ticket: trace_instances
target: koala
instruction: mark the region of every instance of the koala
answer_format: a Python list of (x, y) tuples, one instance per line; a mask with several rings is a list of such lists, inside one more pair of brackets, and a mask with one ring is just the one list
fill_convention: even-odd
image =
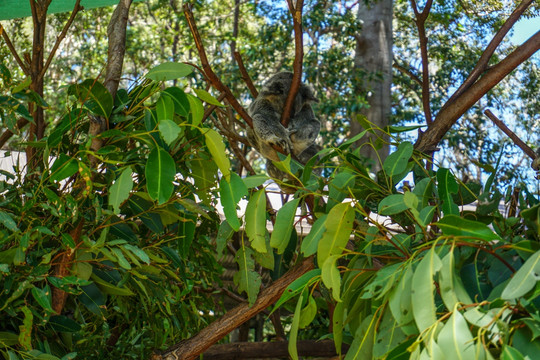
[(297, 157), (313, 144), (320, 131), (320, 123), (316, 118), (311, 107), (312, 103), (318, 102), (311, 87), (302, 83), (293, 104), (293, 115), (289, 122), (289, 129), (285, 128), (280, 122), (281, 117), (293, 78), (293, 72), (280, 72), (273, 76), (264, 84), (260, 93), (248, 108), (248, 112), (253, 120), (253, 129), (248, 129), (248, 139), (254, 148), (264, 157), (270, 160), (279, 161), (278, 155), (272, 146), (278, 146), (288, 153), (292, 153)]

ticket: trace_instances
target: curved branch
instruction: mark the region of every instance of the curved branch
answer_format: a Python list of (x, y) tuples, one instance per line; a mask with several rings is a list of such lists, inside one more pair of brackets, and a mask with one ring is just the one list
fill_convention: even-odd
[(420, 133), (414, 148), (421, 152), (428, 153), (435, 151), (438, 144), (442, 139), (446, 133), (461, 116), (469, 109), (483, 96), (518, 66), (540, 49), (540, 30), (519, 47), (518, 47), (504, 59), (487, 71), (478, 81), (456, 98), (454, 102), (441, 110), (434, 121), (424, 133)]
[(250, 92), (254, 99), (258, 96), (258, 92), (253, 83), (244, 65), (243, 61), (239, 52), (235, 51), (233, 55), (238, 65), (242, 78), (250, 91)]
[(4, 39), (5, 42), (16, 61), (26, 76), (30, 76), (30, 72), (28, 68), (24, 63), (18, 54), (9, 37), (3, 26), (0, 23), (0, 33)]
[(302, 275), (314, 268), (313, 257), (309, 257), (299, 264), (294, 267), (281, 277), (262, 291), (254, 304), (250, 306), (246, 303), (239, 305), (225, 314), (222, 318), (212, 323), (193, 337), (178, 344), (170, 348), (161, 354), (155, 354), (150, 358), (153, 360), (171, 360), (176, 359), (191, 360), (195, 359), (206, 350), (233, 330), (267, 308), (278, 300), (288, 285)]
[(290, 89), (286, 101), (281, 118), (281, 123), (284, 127), (288, 126), (290, 119), (293, 115), (293, 103), (300, 86), (302, 73), (303, 51), (302, 13), (303, 0), (296, 0), (296, 7), (293, 6), (292, 0), (287, 0), (288, 6), (293, 18), (293, 26), (295, 37), (295, 57), (293, 65), (293, 77)]

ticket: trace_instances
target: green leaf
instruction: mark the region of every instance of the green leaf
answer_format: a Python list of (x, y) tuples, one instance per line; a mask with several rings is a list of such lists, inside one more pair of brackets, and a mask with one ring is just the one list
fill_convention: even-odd
[(237, 252), (235, 258), (239, 266), (239, 270), (235, 274), (233, 278), (234, 282), (238, 287), (239, 292), (240, 291), (246, 292), (248, 296), (248, 301), (251, 307), (255, 301), (261, 285), (261, 277), (255, 270), (254, 272), (255, 264), (253, 258), (253, 249), (241, 247)]
[(162, 94), (158, 99), (156, 105), (156, 110), (158, 122), (165, 120), (174, 121), (175, 106), (173, 101), (171, 97), (167, 95)]
[(412, 283), (412, 292), (411, 292), (413, 316), (418, 328), (421, 332), (435, 324), (437, 319), (436, 314), (436, 308), (434, 294), (435, 290), (434, 279), (435, 274), (441, 269), (442, 265), (441, 260), (433, 248), (427, 252), (418, 265), (414, 273)]
[(64, 154), (60, 154), (60, 155), (55, 161), (50, 169), (51, 175), (49, 181), (60, 181), (75, 174), (79, 168), (78, 161)]
[(450, 235), (466, 237), (485, 240), (485, 241), (502, 240), (499, 236), (492, 231), (488, 226), (480, 222), (466, 219), (456, 215), (445, 215), (439, 222), (435, 223), (442, 231), (444, 235)]
[(61, 234), (62, 242), (67, 248), (74, 249), (76, 246), (75, 242), (71, 235), (68, 233), (63, 233)]
[(200, 125), (203, 119), (204, 113), (204, 108), (201, 101), (197, 98), (190, 94), (186, 94), (189, 102), (191, 114), (192, 114), (192, 125), (196, 126)]
[(303, 303), (305, 296), (307, 296), (307, 291), (306, 293), (305, 289), (299, 297), (293, 316), (291, 327), (289, 334), (288, 350), (291, 360), (298, 360), (297, 343), (297, 338), (300, 322), (300, 315)]
[(113, 106), (113, 98), (105, 86), (96, 80), (92, 79), (88, 79), (80, 83), (69, 88), (69, 93), (76, 96), (82, 102), (84, 102), (84, 107), (86, 108), (95, 115), (108, 118), (111, 113)]
[(396, 151), (387, 156), (383, 164), (383, 169), (389, 177), (399, 174), (406, 170), (408, 162), (413, 152), (413, 145), (409, 142), (406, 141), (399, 144), (399, 145)]
[(183, 117), (187, 117), (190, 111), (190, 103), (187, 94), (181, 89), (175, 86), (172, 86), (161, 92), (162, 96), (169, 96), (173, 100), (174, 104), (174, 112), (179, 115)]
[(412, 192), (418, 196), (420, 200), (421, 204), (420, 208), (424, 208), (429, 205), (429, 201), (430, 201), (433, 195), (433, 178), (427, 177), (417, 182)]
[(336, 205), (342, 202), (350, 193), (350, 188), (354, 187), (355, 175), (349, 172), (341, 172), (331, 179), (328, 185), (328, 193), (327, 212)]
[(245, 178), (243, 178), (243, 180), (247, 188), (249, 189), (257, 187), (263, 184), (269, 179), (269, 177), (265, 175), (252, 175), (254, 176), (249, 176)]
[(206, 91), (202, 89), (193, 89), (194, 91), (200, 99), (208, 103), (209, 104), (214, 105), (220, 107), (224, 107), (224, 105), (222, 104), (210, 94)]
[(309, 295), (307, 305), (301, 310), (300, 315), (299, 324), (299, 328), (302, 329), (306, 327), (311, 324), (311, 323), (314, 319), (317, 313), (317, 305), (313, 297), (314, 296)]
[(293, 231), (296, 231), (294, 227), (294, 223), (296, 212), (300, 199), (293, 199), (282, 206), (276, 215), (276, 219), (270, 240), (270, 246), (277, 249), (277, 254), (282, 254), (287, 247)]
[(145, 170), (147, 181), (147, 189), (148, 193), (153, 200), (158, 201), (158, 204), (162, 204), (168, 201), (172, 194), (174, 189), (173, 181), (176, 175), (176, 166), (174, 160), (167, 151), (159, 147), (155, 147), (151, 152), (148, 157)]
[(61, 315), (56, 315), (51, 317), (48, 323), (55, 331), (72, 333), (81, 330), (81, 325), (69, 318), (65, 316)]
[(219, 259), (222, 255), (223, 251), (225, 248), (227, 241), (231, 238), (234, 233), (234, 229), (230, 226), (229, 222), (225, 220), (220, 224), (216, 238), (217, 249), (218, 257)]
[(118, 264), (123, 268), (127, 270), (129, 270), (131, 269), (131, 265), (127, 260), (121, 250), (121, 249), (115, 247), (111, 249), (118, 261)]
[(465, 360), (474, 359), (479, 359), (476, 355), (475, 346), (472, 335), (469, 329), (467, 322), (458, 310), (456, 306), (451, 317), (446, 323), (438, 335), (437, 343), (447, 359)]
[(230, 171), (231, 165), (229, 159), (226, 154), (225, 146), (221, 137), (215, 130), (211, 129), (203, 129), (206, 141), (206, 144), (215, 162), (225, 178), (226, 178), (228, 181), (231, 173)]
[(82, 293), (77, 297), (90, 311), (99, 316), (105, 316), (103, 307), (105, 306), (105, 297), (97, 286), (96, 284), (91, 284), (87, 286), (81, 287)]
[(343, 251), (350, 237), (352, 229), (355, 214), (353, 209), (349, 203), (341, 203), (332, 208), (328, 214), (324, 225), (326, 229), (318, 245), (317, 254), (317, 260), (318, 264), (324, 264), (328, 257), (334, 255), (340, 255)]
[(412, 289), (413, 270), (412, 270), (411, 266), (407, 266), (404, 272), (401, 278), (398, 283), (391, 292), (389, 296), (389, 307), (394, 317), (399, 325), (404, 325), (409, 323), (413, 320), (412, 301), (411, 295)]
[(379, 203), (378, 208), (378, 213), (381, 215), (393, 215), (404, 211), (408, 209), (407, 205), (404, 201), (404, 194), (393, 194), (386, 197)]
[(216, 183), (218, 169), (216, 164), (214, 162), (203, 159), (194, 159), (189, 162), (191, 170), (191, 175), (194, 180), (196, 188), (196, 192), (199, 197), (205, 204), (210, 205), (210, 194), (212, 189)]
[(23, 324), (19, 326), (20, 332), (18, 338), (19, 342), (23, 349), (28, 350), (32, 349), (32, 339), (33, 317), (33, 313), (26, 305), (20, 308), (24, 315)]
[(91, 274), (91, 278), (104, 294), (107, 294), (121, 296), (131, 296), (136, 295), (128, 288), (120, 287), (112, 284), (106, 281), (95, 274)]
[(133, 253), (136, 256), (142, 261), (147, 264), (150, 264), (150, 259), (146, 252), (138, 247), (134, 246), (130, 244), (125, 244), (120, 246), (122, 247), (122, 248)]
[(32, 294), (34, 298), (38, 303), (40, 306), (46, 310), (51, 313), (55, 313), (52, 307), (52, 297), (50, 288), (47, 284), (44, 289), (41, 289), (37, 287), (33, 287), (31, 291)]
[(334, 255), (326, 258), (324, 263), (321, 268), (321, 275), (324, 285), (328, 288), (332, 290), (332, 296), (336, 301), (340, 302), (341, 300), (340, 296), (341, 284), (341, 279), (339, 270), (336, 263), (340, 256), (341, 255)]
[(318, 246), (318, 244), (323, 235), (326, 230), (325, 225), (327, 214), (323, 214), (322, 216), (318, 218), (312, 226), (310, 231), (308, 235), (302, 240), (301, 248), (301, 252), (307, 257), (312, 255), (316, 253)]
[(190, 74), (193, 70), (191, 66), (181, 63), (169, 62), (165, 62), (151, 69), (146, 75), (147, 78), (156, 81), (161, 81), (172, 80), (185, 77)]
[(363, 319), (361, 324), (355, 332), (354, 339), (345, 357), (345, 360), (357, 360), (372, 359), (372, 351), (376, 333), (375, 331), (378, 321), (377, 317), (370, 315)]
[(275, 305), (272, 312), (278, 308), (284, 303), (301, 293), (305, 288), (307, 288), (320, 279), (321, 273), (321, 269), (313, 269), (304, 274), (297, 279), (292, 282), (285, 290), (278, 301)]
[(525, 359), (521, 353), (516, 349), (508, 345), (504, 345), (503, 348), (501, 355), (501, 360), (525, 360)]
[(0, 223), (6, 227), (9, 231), (15, 232), (19, 231), (19, 228), (18, 228), (16, 223), (11, 216), (11, 215), (5, 212), (0, 210)]
[(421, 226), (425, 228), (429, 224), (430, 224), (433, 219), (436, 208), (435, 206), (427, 206), (421, 210), (416, 218), (418, 222)]
[(177, 140), (179, 136), (182, 132), (182, 128), (179, 127), (174, 121), (170, 120), (161, 120), (158, 124), (159, 132), (160, 130), (161, 135), (167, 144), (170, 145), (176, 140)]
[(247, 189), (241, 178), (235, 173), (231, 173), (229, 182), (224, 176), (220, 182), (220, 188), (219, 190), (221, 203), (223, 207), (225, 216), (232, 229), (236, 231), (240, 230), (240, 223), (236, 211), (237, 205), (241, 198), (247, 195)]
[(442, 208), (444, 215), (459, 214), (459, 207), (454, 203), (453, 199), (452, 194), (457, 194), (459, 188), (454, 176), (452, 174), (449, 169), (443, 168), (439, 168), (437, 171), (438, 191), (439, 197), (442, 202)]
[(459, 303), (467, 304), (473, 303), (464, 287), (460, 277), (457, 274), (455, 267), (454, 252), (451, 250), (441, 261), (442, 266), (439, 275), (439, 288), (441, 296), (446, 307), (450, 310), (454, 309)]
[(513, 276), (510, 281), (506, 286), (501, 295), (502, 298), (506, 300), (510, 300), (518, 298), (525, 295), (527, 293), (533, 288), (540, 279), (540, 251), (538, 251), (532, 255)]
[(17, 334), (9, 332), (4, 331), (0, 331), (0, 348), (3, 347), (9, 347), (15, 345), (19, 343), (18, 336)]
[(133, 187), (132, 171), (130, 167), (126, 167), (122, 172), (110, 189), (109, 199), (109, 205), (113, 207), (114, 214), (119, 214), (120, 210), (120, 206), (123, 202), (129, 198), (129, 195)]
[(260, 253), (266, 253), (267, 251), (265, 238), (267, 230), (266, 227), (266, 194), (263, 188), (252, 195), (247, 206), (245, 216), (245, 230), (253, 248)]

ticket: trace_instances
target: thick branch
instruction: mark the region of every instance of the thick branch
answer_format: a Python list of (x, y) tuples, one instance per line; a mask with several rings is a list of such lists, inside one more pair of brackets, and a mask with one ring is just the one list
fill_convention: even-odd
[(277, 301), (287, 286), (293, 281), (305, 273), (314, 268), (313, 258), (311, 256), (287, 272), (287, 273), (263, 290), (254, 304), (250, 306), (246, 303), (239, 305), (225, 314), (222, 318), (212, 323), (193, 337), (172, 347), (160, 355), (155, 353), (152, 357), (152, 360), (171, 360), (175, 359), (192, 360), (196, 358), (214, 344), (239, 326), (247, 321)]
[(242, 78), (250, 91), (250, 92), (254, 99), (258, 96), (258, 92), (253, 83), (244, 65), (243, 61), (239, 52), (235, 51), (233, 55), (238, 65)]
[(287, 127), (291, 117), (293, 116), (293, 103), (300, 86), (302, 73), (303, 51), (302, 13), (303, 0), (296, 0), (296, 7), (293, 5), (292, 0), (287, 0), (288, 6), (293, 18), (293, 26), (295, 37), (295, 57), (293, 65), (293, 77), (290, 89), (286, 101), (281, 118), (281, 124), (285, 127)]
[(46, 62), (41, 71), (37, 79), (42, 79), (45, 73), (49, 67), (51, 63), (60, 44), (65, 37), (78, 12), (84, 9), (80, 4), (81, 0), (77, 0), (74, 6), (74, 8), (67, 22), (63, 28), (47, 58)]
[(520, 4), (509, 17), (492, 39), (484, 51), (475, 67), (464, 82), (445, 104), (446, 106), (450, 104), (474, 83), (486, 69), (491, 57), (508, 32), (521, 16), (526, 9), (530, 6), (533, 0), (523, 0)]
[(516, 145), (522, 149), (525, 154), (529, 156), (532, 160), (536, 159), (537, 155), (530, 147), (526, 144), (513, 132), (499, 119), (488, 109), (483, 113), (498, 126)]
[[(219, 360), (242, 359), (289, 358), (288, 341), (277, 341), (275, 342), (245, 342), (225, 344), (214, 345), (205, 352), (203, 356), (204, 360)], [(333, 357), (338, 355), (333, 340), (299, 340), (297, 344), (298, 355), (304, 357)], [(342, 353), (346, 353), (348, 349), (348, 345), (342, 346)]]
[(238, 102), (228, 87), (223, 84), (219, 78), (213, 71), (208, 61), (204, 47), (194, 19), (190, 4), (186, 3), (183, 6), (184, 12), (191, 32), (194, 38), (195, 44), (197, 48), (204, 72), (214, 88), (225, 94), (227, 100), (231, 105), (252, 129), (253, 127), (253, 122), (251, 118), (244, 109)]
[(18, 53), (12, 43), (7, 33), (1, 24), (0, 25), (0, 33), (4, 39), (5, 42), (16, 61), (24, 73), (25, 75), (29, 76), (30, 74), (29, 70), (22, 60), (18, 54)]
[(478, 101), (483, 96), (496, 85), (513, 70), (540, 49), (540, 30), (500, 62), (485, 73), (478, 81), (456, 98), (454, 102), (441, 110), (432, 124), (428, 128), (425, 133), (420, 133), (417, 141), (415, 145), (416, 149), (425, 153), (433, 152), (446, 133), (460, 117)]

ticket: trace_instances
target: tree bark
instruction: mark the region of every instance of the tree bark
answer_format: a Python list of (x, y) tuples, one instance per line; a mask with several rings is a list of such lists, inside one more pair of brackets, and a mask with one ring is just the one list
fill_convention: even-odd
[[(246, 342), (212, 345), (203, 355), (204, 360), (225, 360), (248, 359), (286, 358), (289, 356), (288, 349), (288, 341), (277, 341), (275, 342)], [(332, 357), (337, 356), (335, 345), (333, 340), (301, 340), (297, 342), (298, 355), (308, 357)], [(342, 353), (346, 353), (349, 347), (345, 343), (342, 347)]]
[[(355, 74), (365, 72), (369, 75), (367, 79), (360, 79), (358, 74), (355, 92), (366, 94), (369, 107), (360, 111), (360, 116), (364, 116), (377, 127), (383, 128), (388, 125), (391, 108), (392, 57), (392, 0), (382, 0), (366, 5), (363, 1), (359, 2), (358, 19), (363, 22), (361, 33), (357, 37), (356, 51), (354, 60)], [(385, 143), (379, 151), (368, 145), (363, 146), (360, 153), (374, 162), (372, 171), (376, 172), (381, 169), (379, 157), (383, 160), (388, 155), (389, 146)], [(353, 114), (350, 137), (360, 133), (362, 127)], [(389, 139), (383, 132), (376, 132), (385, 140)], [(367, 140), (363, 139), (356, 143), (358, 147)], [(370, 138), (373, 142), (377, 136), (370, 134)]]
[(195, 359), (212, 345), (223, 338), (233, 330), (259, 313), (277, 301), (281, 296), (283, 292), (289, 284), (305, 273), (314, 268), (313, 257), (309, 257), (293, 268), (280, 278), (263, 290), (254, 304), (250, 306), (246, 303), (239, 305), (225, 314), (221, 319), (215, 321), (191, 338), (173, 346), (161, 354), (155, 354), (150, 358), (153, 360), (172, 360), (176, 359), (191, 360)]

